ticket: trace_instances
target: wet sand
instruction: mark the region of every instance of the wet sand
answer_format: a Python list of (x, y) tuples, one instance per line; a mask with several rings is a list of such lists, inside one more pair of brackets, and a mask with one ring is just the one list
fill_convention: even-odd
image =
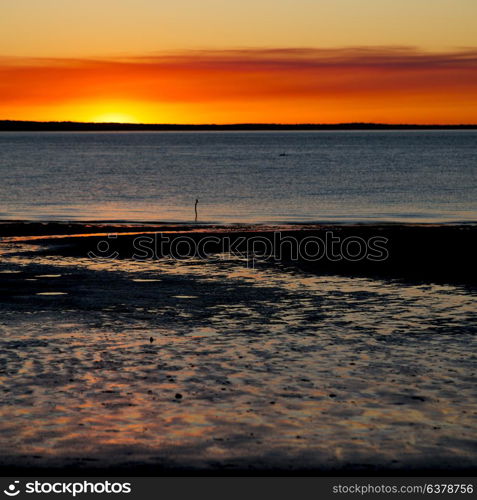
[[(53, 474), (116, 471), (153, 474), (205, 473), (212, 474), (342, 474), (357, 473), (388, 474), (448, 471), (467, 474), (477, 467), (477, 428), (475, 335), (477, 314), (475, 289), (468, 280), (452, 284), (413, 275), (413, 279), (392, 279), (361, 268), (359, 277), (355, 272), (309, 269), (301, 263), (250, 260), (223, 254), (212, 260), (193, 258), (176, 260), (166, 255), (153, 260), (92, 260), (83, 253), (98, 237), (16, 240), (10, 225), (9, 236), (1, 242), (0, 289), (0, 467), (3, 471)], [(80, 224), (69, 233), (103, 232)], [(123, 235), (118, 249), (126, 252), (129, 236)], [(58, 227), (44, 226), (43, 233), (58, 233)]]
[[(251, 250), (266, 254), (265, 258), (276, 263), (287, 264), (318, 275), (337, 274), (351, 276), (370, 276), (419, 282), (450, 283), (477, 286), (477, 267), (475, 263), (475, 242), (477, 238), (477, 224), (342, 224), (338, 225), (322, 224), (292, 224), (271, 226), (261, 225), (218, 225), (150, 223), (137, 224), (115, 223), (40, 223), (2, 222), (0, 226), (0, 236), (4, 243), (17, 241), (36, 242), (63, 255), (85, 257), (92, 251), (101, 258), (108, 255), (97, 251), (105, 240), (112, 252), (116, 252), (119, 258), (137, 258), (147, 260), (178, 253), (187, 257), (200, 255), (200, 242), (210, 238), (205, 247), (208, 254), (229, 253), (236, 257), (250, 257)], [(374, 239), (380, 239), (379, 246), (386, 251), (386, 258), (363, 258), (359, 256), (360, 248), (356, 246), (356, 239), (367, 244)], [(334, 258), (337, 249), (342, 249), (345, 241), (354, 240), (348, 248), (357, 258)], [(308, 248), (307, 255), (300, 251), (297, 255), (287, 241), (293, 239), (300, 248)], [(306, 242), (313, 239), (322, 241), (321, 247), (311, 243), (306, 247)], [(168, 243), (158, 245), (156, 236), (167, 239)], [(140, 235), (150, 242), (136, 245)], [(324, 249), (326, 253), (318, 258), (314, 256)], [(187, 245), (175, 244), (182, 240), (188, 240)], [(333, 243), (328, 239), (329, 235), (340, 242)]]

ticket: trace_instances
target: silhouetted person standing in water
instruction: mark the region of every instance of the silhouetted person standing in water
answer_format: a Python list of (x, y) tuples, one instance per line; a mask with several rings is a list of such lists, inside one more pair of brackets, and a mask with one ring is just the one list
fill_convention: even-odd
[(198, 218), (197, 206), (199, 201), (197, 198), (195, 201), (195, 222), (197, 222)]

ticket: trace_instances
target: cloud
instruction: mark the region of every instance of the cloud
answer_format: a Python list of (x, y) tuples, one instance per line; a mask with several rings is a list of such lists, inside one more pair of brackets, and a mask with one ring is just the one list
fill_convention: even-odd
[(193, 51), (112, 59), (94, 59), (0, 58), (0, 105), (14, 107), (63, 105), (70, 102), (110, 100), (135, 101), (145, 103), (176, 103), (205, 105), (249, 106), (280, 102), (290, 110), (295, 105), (332, 102), (356, 107), (383, 108), (386, 102), (392, 107), (398, 101), (410, 107), (419, 101), (433, 102), (436, 108), (442, 100), (449, 107), (466, 107), (467, 118), (471, 107), (477, 105), (477, 49), (467, 49), (453, 52), (431, 53), (407, 47), (356, 47), (334, 49), (284, 48)]

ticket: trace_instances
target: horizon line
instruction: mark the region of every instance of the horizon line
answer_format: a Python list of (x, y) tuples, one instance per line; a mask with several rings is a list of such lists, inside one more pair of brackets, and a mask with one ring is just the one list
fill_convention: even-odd
[(148, 129), (164, 130), (171, 129), (176, 130), (181, 128), (190, 130), (197, 129), (236, 129), (240, 130), (265, 129), (323, 129), (327, 128), (334, 129), (363, 129), (368, 128), (381, 129), (423, 129), (427, 128), (440, 129), (477, 129), (477, 123), (467, 124), (430, 123), (426, 124), (404, 123), (366, 122), (341, 122), (337, 123), (315, 122), (282, 123), (278, 122), (252, 122), (222, 123), (144, 123), (122, 122), (87, 122), (68, 120), (41, 121), (35, 120), (15, 120), (5, 119), (0, 121), (0, 131), (5, 131), (47, 129), (68, 130), (105, 129), (109, 127), (115, 130), (139, 129), (143, 130)]

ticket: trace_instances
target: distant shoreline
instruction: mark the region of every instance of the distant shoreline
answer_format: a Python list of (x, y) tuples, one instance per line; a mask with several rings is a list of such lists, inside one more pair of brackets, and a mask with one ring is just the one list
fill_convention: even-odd
[(237, 124), (146, 124), (120, 123), (104, 123), (74, 122), (70, 121), (58, 122), (19, 121), (11, 120), (0, 120), (0, 131), (310, 131), (369, 130), (477, 130), (477, 124), (463, 124), (459, 125), (441, 124), (429, 124), (425, 125), (411, 124), (360, 123), (320, 124), (276, 124), (272, 123), (252, 124), (247, 123)]

